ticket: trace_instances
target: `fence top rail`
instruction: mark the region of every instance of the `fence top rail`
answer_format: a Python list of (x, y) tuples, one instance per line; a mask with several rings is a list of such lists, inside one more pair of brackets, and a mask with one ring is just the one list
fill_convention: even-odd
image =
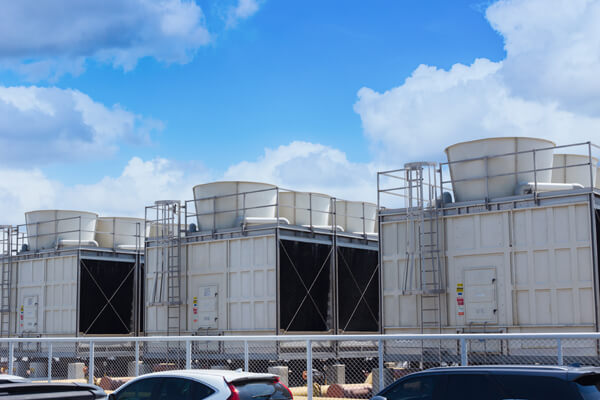
[(526, 340), (589, 339), (600, 340), (600, 332), (582, 332), (578, 333), (505, 333), (492, 334), (488, 333), (466, 334), (416, 334), (352, 335), (273, 335), (251, 336), (155, 336), (132, 337), (130, 336), (122, 337), (71, 337), (9, 338), (0, 338), (0, 343), (82, 343), (87, 344), (92, 342), (97, 343), (149, 342), (184, 342), (188, 341), (235, 342), (247, 341), (252, 342), (277, 341), (277, 342), (306, 341), (318, 342), (323, 341), (370, 341), (411, 340), (517, 340)]

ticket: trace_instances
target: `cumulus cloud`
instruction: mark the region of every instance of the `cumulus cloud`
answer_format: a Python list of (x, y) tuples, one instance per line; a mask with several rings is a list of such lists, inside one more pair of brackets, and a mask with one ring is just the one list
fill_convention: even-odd
[(70, 0), (23, 0), (3, 3), (0, 15), (0, 65), (23, 74), (33, 80), (51, 76), (57, 77), (65, 73), (78, 74), (83, 70), (85, 59), (93, 58), (127, 70), (133, 69), (140, 58), (149, 57), (168, 63), (186, 63), (192, 58), (197, 48), (210, 42), (211, 37), (205, 25), (204, 13), (194, 0), (105, 0), (101, 2)]
[(586, 113), (590, 115), (600, 115), (600, 100), (597, 95), (600, 90), (600, 37), (600, 2), (596, 0), (504, 0), (491, 5), (486, 12), (486, 16), (491, 24), (504, 38), (507, 56), (503, 63), (501, 74), (514, 94), (537, 101), (544, 100), (556, 102), (562, 107), (578, 113)]
[(323, 193), (350, 200), (376, 201), (376, 175), (377, 167), (373, 164), (351, 163), (341, 150), (315, 143), (297, 141), (273, 149), (265, 149), (264, 154), (254, 161), (244, 161), (230, 167), (224, 174), (224, 178), (230, 180), (246, 180), (272, 183), (288, 189)]
[(117, 105), (109, 107), (95, 101), (81, 91), (66, 89), (34, 87), (0, 87), (0, 164), (14, 164), (40, 165), (59, 160), (65, 161), (94, 158), (113, 153), (117, 148), (117, 144), (122, 141), (133, 143), (148, 142), (150, 131), (161, 128), (161, 123), (132, 113)]
[(459, 141), (494, 136), (537, 136), (551, 139), (560, 144), (594, 140), (600, 130), (600, 105), (597, 94), (600, 76), (597, 72), (600, 67), (600, 27), (597, 23), (600, 1), (522, 0), (499, 1), (489, 7), (486, 14), (489, 21), (505, 38), (506, 58), (499, 63), (480, 58), (469, 65), (456, 64), (448, 71), (425, 65), (419, 66), (403, 84), (382, 93), (366, 88), (359, 89), (355, 110), (360, 115), (366, 136), (372, 141), (375, 154), (387, 160), (397, 160), (397, 165), (416, 158), (441, 159), (443, 147)]
[(227, 26), (232, 27), (236, 25), (241, 20), (249, 18), (257, 12), (260, 6), (259, 1), (257, 0), (238, 0), (237, 5), (230, 7), (227, 16)]
[(0, 224), (24, 224), (24, 212), (39, 209), (72, 209), (94, 211), (106, 216), (122, 216), (143, 217), (145, 207), (160, 199), (177, 199), (186, 200), (192, 197), (192, 186), (211, 179), (212, 175), (204, 166), (191, 163), (183, 164), (160, 158), (146, 161), (134, 156), (128, 163), (118, 177), (106, 177), (97, 182), (90, 184), (68, 186), (49, 178), (39, 169), (13, 169), (0, 167), (0, 204)]
[(181, 163), (161, 158), (150, 160), (133, 157), (117, 177), (107, 176), (94, 183), (69, 186), (48, 177), (38, 169), (0, 167), (0, 176), (6, 177), (0, 180), (0, 224), (20, 224), (24, 222), (23, 212), (38, 209), (75, 209), (92, 211), (107, 215), (144, 217), (144, 207), (160, 199), (171, 199), (188, 200), (193, 197), (192, 186), (216, 180), (248, 180), (272, 183), (288, 189), (324, 193), (349, 200), (376, 201), (376, 167), (370, 164), (351, 163), (340, 150), (319, 144), (303, 142), (293, 142), (274, 149), (266, 149), (263, 155), (254, 160), (241, 162), (230, 167), (223, 174), (212, 171), (197, 163)]

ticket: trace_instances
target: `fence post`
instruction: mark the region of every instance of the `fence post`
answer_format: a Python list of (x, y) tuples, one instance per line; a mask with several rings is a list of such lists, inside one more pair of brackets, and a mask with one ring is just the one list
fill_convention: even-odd
[(14, 367), (14, 344), (13, 342), (9, 342), (9, 347), (8, 364), (9, 374), (15, 374)]
[(47, 368), (48, 374), (48, 382), (51, 382), (52, 380), (52, 357), (53, 349), (52, 344), (50, 341), (48, 344), (48, 364)]
[(135, 371), (135, 375), (136, 377), (139, 376), (139, 339), (136, 339), (135, 342), (135, 365), (134, 367)]
[(248, 341), (246, 340), (244, 340), (244, 371), (249, 372), (249, 352)]
[(380, 392), (384, 387), (384, 369), (383, 371), (384, 365), (384, 344), (382, 339), (379, 339), (378, 344), (378, 370), (379, 388)]
[(461, 359), (461, 366), (466, 366), (469, 364), (468, 363), (467, 343), (465, 338), (460, 338), (460, 342), (461, 354), (460, 353)]
[(557, 340), (557, 362), (559, 366), (563, 366), (564, 365), (563, 360), (563, 354), (562, 341), (559, 337)]
[(186, 369), (189, 370), (191, 369), (191, 362), (192, 348), (192, 344), (191, 340), (186, 340)]
[(88, 370), (89, 384), (94, 384), (94, 341), (90, 341), (89, 346), (89, 357)]
[(308, 339), (306, 343), (307, 349), (307, 400), (312, 400), (313, 398), (313, 385), (312, 362), (312, 341)]

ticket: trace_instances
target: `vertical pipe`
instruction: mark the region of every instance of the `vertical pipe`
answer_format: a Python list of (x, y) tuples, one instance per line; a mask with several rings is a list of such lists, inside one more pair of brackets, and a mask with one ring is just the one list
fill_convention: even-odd
[(564, 365), (563, 360), (563, 352), (562, 341), (559, 337), (557, 340), (557, 363), (559, 366), (563, 366)]
[(378, 367), (379, 391), (381, 391), (384, 387), (384, 341), (381, 339), (379, 339), (378, 344)]
[(312, 214), (312, 193), (309, 193), (309, 223), (311, 231), (313, 229)]
[(48, 364), (47, 368), (48, 374), (48, 382), (51, 382), (52, 380), (52, 367), (53, 349), (52, 344), (50, 341), (48, 344)]
[(312, 342), (310, 339), (306, 341), (307, 361), (307, 400), (313, 400), (313, 386), (312, 363)]
[(94, 384), (94, 341), (90, 341), (89, 344), (89, 362), (88, 366), (89, 384)]
[(592, 153), (591, 142), (587, 142), (588, 148), (588, 158), (590, 177), (590, 188), (593, 193), (594, 184), (595, 184), (593, 177), (593, 170)]
[[(536, 157), (536, 150), (534, 147), (533, 152), (533, 160), (534, 180), (534, 198), (538, 197), (537, 196), (537, 189), (538, 185), (537, 178)], [(518, 174), (516, 177), (518, 178)], [(518, 173), (518, 171), (515, 172)]]
[(213, 196), (212, 219), (212, 233), (214, 236), (216, 229), (216, 196)]
[(8, 363), (9, 374), (13, 374), (15, 373), (14, 368), (14, 342), (9, 342), (9, 346)]
[[(331, 198), (331, 202), (333, 213), (333, 225), (332, 246), (333, 254), (332, 252), (333, 275), (332, 286), (331, 288), (333, 295), (332, 313), (334, 317), (333, 320), (333, 330), (334, 334), (342, 334), (339, 330), (339, 300), (338, 285), (339, 267), (337, 239), (337, 205), (336, 198)], [(335, 343), (336, 350), (338, 342)]]
[(245, 372), (249, 372), (249, 350), (248, 341), (246, 340), (244, 340), (244, 370)]
[(191, 362), (192, 348), (192, 344), (191, 340), (186, 340), (186, 369), (189, 370), (191, 369)]
[(486, 196), (486, 206), (489, 201), (489, 160), (487, 155), (485, 158), (485, 176)]
[(460, 350), (461, 362), (461, 366), (468, 366), (468, 358), (467, 347), (467, 343), (465, 338), (460, 338)]
[(139, 339), (136, 338), (135, 343), (135, 375), (136, 377), (139, 376), (139, 355), (140, 357), (139, 350)]
[[(280, 299), (281, 301), (280, 290), (280, 244), (281, 246), (280, 240), (279, 207), (280, 199), (279, 194), (281, 193), (278, 186), (276, 189), (276, 215), (277, 223), (275, 231), (275, 252), (276, 272), (275, 270), (276, 278), (276, 335), (279, 335), (281, 327), (280, 326), (281, 322), (280, 317)], [(277, 342), (277, 346), (279, 346), (279, 342)]]
[(365, 204), (366, 203), (362, 202), (362, 218), (363, 234), (366, 240), (367, 237), (366, 232), (365, 209)]

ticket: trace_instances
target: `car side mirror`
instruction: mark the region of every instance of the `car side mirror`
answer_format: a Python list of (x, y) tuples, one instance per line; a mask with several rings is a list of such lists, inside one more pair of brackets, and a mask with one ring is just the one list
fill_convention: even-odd
[(377, 395), (377, 396), (372, 397), (371, 400), (387, 400), (387, 398), (382, 396)]

